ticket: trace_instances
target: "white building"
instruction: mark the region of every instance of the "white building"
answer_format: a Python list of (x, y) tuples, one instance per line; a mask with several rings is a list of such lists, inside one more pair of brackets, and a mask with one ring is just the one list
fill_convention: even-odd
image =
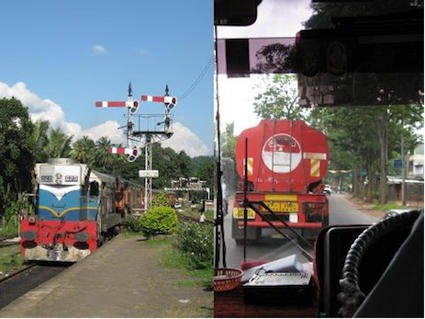
[(414, 153), (413, 155), (410, 155), (409, 160), (409, 164), (408, 175), (415, 176), (419, 177), (419, 176), (423, 177), (424, 175), (424, 144), (420, 144), (419, 146), (415, 148)]

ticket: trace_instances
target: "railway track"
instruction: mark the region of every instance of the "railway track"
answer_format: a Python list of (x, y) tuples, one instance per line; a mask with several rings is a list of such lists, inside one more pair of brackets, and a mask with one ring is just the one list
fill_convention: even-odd
[(19, 241), (10, 241), (10, 240), (15, 238), (18, 236), (13, 236), (9, 237), (4, 237), (0, 238), (0, 248), (16, 245), (17, 245), (21, 242)]
[(1, 309), (19, 297), (43, 283), (54, 277), (72, 264), (73, 263), (62, 263), (58, 264), (44, 263), (34, 263), (12, 273), (8, 276), (0, 279), (0, 309)]

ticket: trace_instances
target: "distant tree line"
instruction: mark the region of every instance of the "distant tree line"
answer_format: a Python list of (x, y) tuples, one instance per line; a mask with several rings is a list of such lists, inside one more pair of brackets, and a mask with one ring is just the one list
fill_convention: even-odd
[[(7, 207), (12, 203), (19, 201), (25, 192), (31, 192), (33, 188), (33, 171), (35, 163), (46, 162), (48, 158), (72, 158), (82, 163), (88, 164), (91, 168), (100, 172), (122, 177), (143, 185), (143, 180), (139, 178), (138, 171), (144, 168), (144, 153), (133, 163), (129, 163), (125, 156), (110, 154), (107, 149), (113, 144), (107, 137), (102, 137), (95, 141), (86, 136), (81, 137), (73, 142), (73, 136), (69, 136), (60, 129), (51, 127), (49, 121), (39, 120), (33, 123), (30, 118), (27, 108), (16, 98), (7, 99), (3, 97), (0, 101), (0, 217), (4, 215)], [(170, 185), (171, 180), (181, 177), (195, 176), (206, 181), (207, 187), (212, 187), (214, 162), (212, 156), (202, 156), (191, 158), (184, 151), (176, 152), (170, 148), (162, 148), (160, 143), (154, 143), (153, 148), (153, 169), (159, 170), (159, 178), (153, 179), (153, 188), (161, 189)]]

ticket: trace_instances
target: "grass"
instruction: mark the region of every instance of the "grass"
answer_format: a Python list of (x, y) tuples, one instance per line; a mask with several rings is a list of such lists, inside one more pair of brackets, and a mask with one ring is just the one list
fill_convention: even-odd
[(24, 262), (24, 258), (21, 256), (20, 251), (20, 246), (18, 245), (11, 245), (13, 246), (8, 246), (0, 248), (0, 271), (4, 273), (4, 272), (8, 272), (18, 268), (22, 266)]
[[(201, 215), (201, 212), (197, 209), (186, 209), (181, 212), (181, 214), (182, 214), (189, 217), (199, 219)], [(211, 220), (211, 222), (214, 218), (214, 211), (210, 210), (208, 210), (205, 212), (205, 216), (207, 220)]]
[(400, 205), (396, 203), (388, 203), (386, 204), (378, 204), (373, 207), (373, 209), (377, 210), (388, 211), (394, 209), (409, 209), (409, 207)]
[(19, 226), (14, 223), (10, 223), (2, 227), (0, 227), (0, 238), (10, 237), (14, 236), (18, 236), (18, 234)]
[(161, 266), (168, 269), (179, 269), (183, 271), (183, 273), (193, 278), (194, 279), (180, 280), (175, 283), (181, 287), (202, 287), (208, 290), (212, 290), (213, 284), (213, 269), (211, 264), (211, 268), (201, 269), (191, 269), (190, 265), (191, 265), (189, 256), (171, 246), (164, 250), (162, 255), (160, 259)]

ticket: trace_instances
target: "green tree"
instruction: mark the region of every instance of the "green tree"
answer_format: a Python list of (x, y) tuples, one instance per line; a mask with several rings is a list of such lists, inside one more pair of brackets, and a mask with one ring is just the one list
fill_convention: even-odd
[(169, 205), (169, 200), (167, 194), (164, 192), (158, 192), (152, 200), (151, 208), (160, 207), (168, 207)]
[(29, 117), (27, 108), (23, 106), (21, 102), (15, 98), (8, 99), (4, 98), (0, 100), (0, 156), (1, 160), (0, 171), (0, 214), (4, 214), (6, 207), (12, 203), (12, 201), (16, 201), (22, 192), (31, 190), (31, 171), (34, 165), (33, 146), (31, 136), (33, 134), (34, 126)]
[(215, 162), (213, 157), (211, 156), (200, 156), (192, 159), (193, 164), (194, 168), (194, 172), (193, 175), (198, 177), (201, 180), (206, 181), (205, 186), (205, 187), (209, 187), (212, 191), (214, 183), (213, 182), (214, 170)]
[(109, 153), (108, 150), (111, 145), (111, 141), (106, 137), (101, 137), (101, 138), (97, 140), (94, 155), (94, 159), (93, 163), (96, 167), (97, 168), (106, 173), (112, 173), (113, 165), (115, 161), (116, 155)]
[(235, 163), (236, 159), (236, 147), (237, 137), (234, 133), (234, 122), (230, 123), (227, 123), (226, 126), (224, 134), (223, 133), (224, 142), (222, 145), (222, 151), (223, 157), (227, 157), (232, 159)]
[(71, 149), (71, 144), (72, 136), (67, 135), (59, 128), (54, 128), (50, 130), (47, 143), (44, 149), (44, 151), (48, 158), (62, 158), (69, 157)]
[[(335, 107), (327, 109), (323, 119), (330, 145), (331, 169), (353, 169), (353, 179), (354, 195), (361, 198), (365, 197), (372, 202), (376, 183), (379, 179), (380, 186), (379, 199), (381, 203), (386, 203), (386, 179), (388, 168), (388, 155), (395, 151), (400, 153), (400, 136), (402, 131), (408, 142), (406, 147), (412, 152), (418, 141), (415, 131), (423, 125), (421, 116), (422, 112), (422, 107), (418, 105), (408, 106), (384, 106), (362, 107)], [(364, 178), (360, 173), (366, 169), (368, 176), (368, 182), (367, 194), (363, 193)]]
[(81, 163), (91, 163), (94, 159), (95, 153), (94, 155), (95, 147), (95, 142), (86, 136), (84, 136), (81, 138), (73, 143), (71, 152), (70, 153), (71, 157), (75, 159)]
[(33, 152), (34, 157), (36, 162), (40, 163), (46, 161), (48, 156), (45, 151), (47, 145), (49, 140), (48, 136), (48, 132), (50, 123), (46, 120), (39, 120), (34, 123), (34, 129), (31, 134), (30, 138), (30, 142), (32, 146)]
[(193, 172), (191, 158), (187, 155), (185, 151), (180, 151), (177, 156), (177, 164), (179, 169), (180, 175), (185, 177), (189, 177), (191, 176)]
[(296, 75), (290, 74), (274, 74), (269, 76), (266, 82), (266, 86), (264, 92), (257, 94), (254, 99), (254, 108), (255, 112), (260, 118), (267, 119), (289, 119), (293, 120), (298, 119), (304, 120), (308, 114), (307, 110), (300, 107), (298, 101), (297, 80)]

